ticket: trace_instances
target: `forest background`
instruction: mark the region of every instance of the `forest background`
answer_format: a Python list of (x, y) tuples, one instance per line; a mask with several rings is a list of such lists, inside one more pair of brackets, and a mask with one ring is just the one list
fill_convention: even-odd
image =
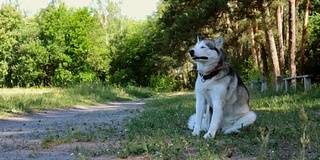
[(320, 73), (320, 62), (320, 0), (263, 0), (259, 1), (243, 0), (165, 0), (159, 1), (156, 12), (145, 20), (133, 20), (122, 15), (118, 3), (108, 0), (92, 0), (98, 7), (69, 8), (62, 1), (52, 0), (50, 4), (32, 17), (26, 16), (14, 2), (2, 5), (0, 9), (0, 87), (28, 87), (63, 86), (85, 82), (100, 82), (124, 86), (133, 86), (150, 87), (158, 91), (173, 91), (193, 88), (196, 74), (195, 64), (188, 57), (188, 50), (195, 44), (195, 38), (198, 34), (203, 38), (213, 39), (223, 33), (225, 40), (224, 47), (231, 65), (246, 81), (261, 79), (266, 79), (273, 85), (277, 76), (293, 76), (303, 74), (313, 74), (317, 78)]

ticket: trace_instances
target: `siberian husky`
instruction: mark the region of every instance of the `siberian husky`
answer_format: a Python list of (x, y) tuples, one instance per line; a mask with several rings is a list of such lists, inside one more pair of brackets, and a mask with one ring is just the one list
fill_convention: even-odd
[(249, 94), (247, 89), (240, 78), (231, 68), (226, 58), (226, 55), (223, 50), (223, 37), (219, 36), (216, 40), (201, 40), (197, 36), (197, 44), (189, 52), (191, 59), (196, 62), (198, 74), (195, 86), (196, 102), (196, 113), (189, 118), (188, 128), (194, 131), (191, 133), (195, 136), (199, 135), (201, 131), (208, 131), (204, 136), (205, 139), (215, 137), (217, 131), (221, 131), (225, 134), (237, 132), (242, 128), (253, 124), (256, 119), (256, 114), (249, 109)]

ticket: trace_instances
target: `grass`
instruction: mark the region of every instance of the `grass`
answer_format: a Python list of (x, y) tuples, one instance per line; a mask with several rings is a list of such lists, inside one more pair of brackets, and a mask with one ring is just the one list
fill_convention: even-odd
[(74, 85), (64, 88), (30, 88), (32, 89), (17, 88), (9, 89), (5, 88), (0, 90), (0, 117), (3, 117), (22, 114), (27, 113), (31, 113), (44, 110), (53, 109), (64, 109), (69, 108), (76, 105), (91, 105), (99, 103), (104, 103), (114, 101), (128, 100), (151, 97), (154, 93), (150, 89), (146, 88), (142, 88), (130, 86), (128, 87), (124, 87), (105, 85), (101, 83), (81, 83), (83, 84)]
[(195, 112), (195, 100), (194, 95), (185, 95), (171, 96), (151, 99), (144, 107), (145, 111), (139, 116), (128, 122), (126, 127), (128, 130), (121, 138), (122, 145), (114, 150), (118, 157), (124, 158), (132, 156), (139, 156), (150, 157), (156, 159), (213, 159), (218, 158), (223, 159), (228, 158), (239, 159), (244, 157), (248, 158), (267, 159), (320, 159), (320, 153), (320, 88), (316, 88), (308, 92), (276, 93), (271, 92), (267, 93), (251, 92), (251, 108), (257, 113), (258, 118), (255, 124), (246, 130), (237, 134), (228, 135), (218, 134), (214, 139), (206, 140), (202, 138), (204, 131), (199, 138), (192, 136), (186, 125), (189, 116)]
[[(54, 132), (50, 135), (42, 140), (43, 147), (47, 148), (56, 143), (89, 142), (107, 142), (112, 145), (107, 150), (91, 151), (86, 152), (81, 148), (75, 149), (76, 153), (82, 153), (71, 156), (80, 159), (86, 157), (94, 157), (95, 155), (112, 154), (122, 158), (141, 157), (153, 159), (224, 159), (228, 158), (235, 159), (303, 159), (318, 160), (320, 156), (320, 88), (317, 87), (307, 92), (300, 92), (280, 93), (268, 92), (262, 93), (254, 91), (250, 91), (251, 97), (250, 106), (257, 113), (258, 118), (254, 125), (237, 134), (225, 135), (218, 133), (215, 138), (206, 140), (202, 136), (206, 133), (202, 132), (200, 137), (195, 137), (191, 135), (191, 130), (187, 129), (187, 123), (189, 116), (195, 112), (195, 97), (193, 94), (163, 95), (147, 100), (147, 103), (143, 106), (144, 110), (136, 117), (132, 119), (126, 119), (124, 127), (114, 127), (106, 125), (102, 127), (98, 127), (88, 132), (78, 130), (77, 128), (72, 129), (63, 136), (57, 136)], [(1, 102), (2, 112), (4, 103), (10, 104), (8, 110), (21, 110), (25, 112), (41, 110), (54, 106), (70, 106), (76, 102), (87, 104), (98, 103), (106, 101), (123, 100), (146, 97), (150, 97), (153, 93), (148, 90), (131, 87), (125, 88), (106, 86), (99, 84), (83, 84), (78, 86), (61, 89), (57, 88), (51, 89), (37, 90), (37, 93), (30, 91), (34, 94), (27, 94), (29, 98), (23, 97), (26, 94), (1, 94), (3, 99), (10, 99), (10, 95), (15, 100)], [(34, 107), (24, 107), (20, 108), (12, 104), (20, 104)], [(39, 104), (48, 104), (47, 107), (36, 107)], [(34, 105), (25, 105), (26, 101)], [(60, 102), (54, 102), (57, 98)], [(5, 113), (11, 113), (5, 110)]]

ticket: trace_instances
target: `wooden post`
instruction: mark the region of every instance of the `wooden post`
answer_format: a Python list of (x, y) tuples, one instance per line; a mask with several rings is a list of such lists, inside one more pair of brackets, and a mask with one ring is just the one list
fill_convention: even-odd
[(288, 81), (290, 80), (286, 79), (285, 80), (285, 91), (287, 92), (290, 86), (288, 85), (290, 85)]
[(253, 82), (250, 82), (250, 88), (253, 89), (254, 87), (254, 86)]
[(296, 77), (292, 79), (295, 81), (292, 81), (291, 79), (291, 85), (293, 85), (293, 86), (296, 91), (298, 82), (297, 79), (297, 77)]
[(276, 92), (278, 92), (281, 88), (282, 90), (283, 82), (283, 76), (277, 76), (276, 81)]
[(304, 77), (304, 91), (310, 90), (311, 88), (311, 78), (309, 77)]
[(267, 90), (267, 84), (266, 80), (261, 80), (261, 92), (263, 92)]

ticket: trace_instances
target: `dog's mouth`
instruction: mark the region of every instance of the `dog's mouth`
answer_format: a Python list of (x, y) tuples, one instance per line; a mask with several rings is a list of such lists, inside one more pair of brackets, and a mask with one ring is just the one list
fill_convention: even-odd
[(208, 58), (209, 57), (201, 56), (199, 57), (192, 57), (193, 60), (207, 60)]

